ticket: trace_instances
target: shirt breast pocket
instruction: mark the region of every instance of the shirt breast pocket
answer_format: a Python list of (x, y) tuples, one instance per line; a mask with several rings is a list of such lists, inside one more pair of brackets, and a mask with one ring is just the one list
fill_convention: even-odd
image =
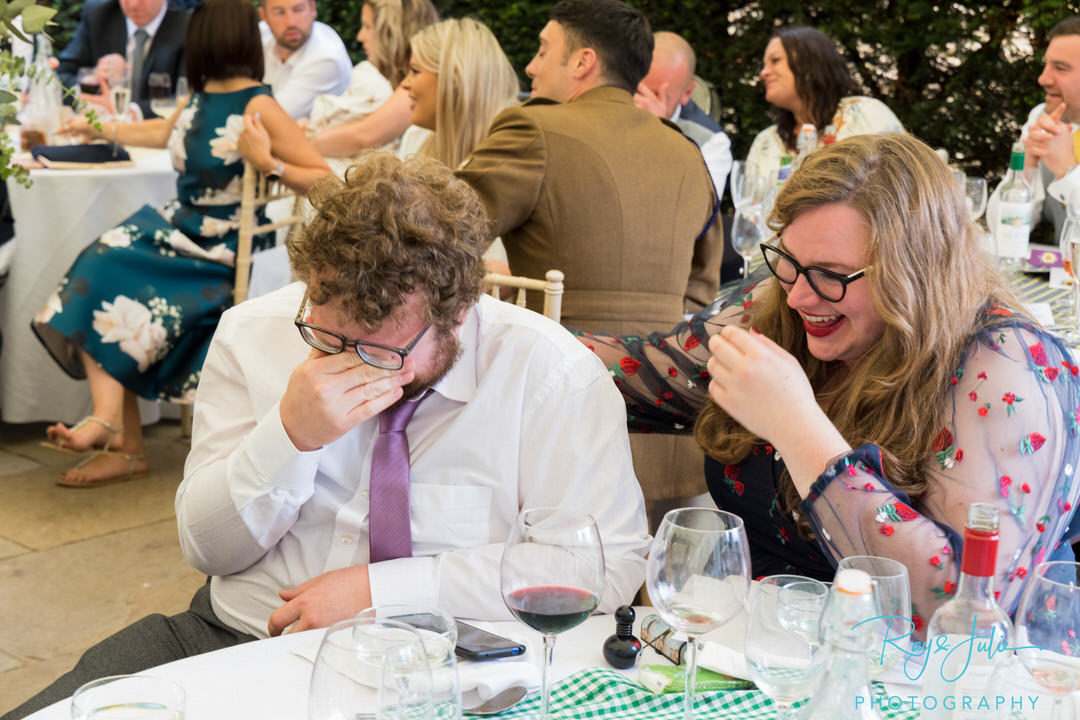
[(444, 485), (425, 483), (413, 483), (410, 488), (410, 504), (411, 526), (414, 554), (423, 555), (486, 544), (490, 543), (493, 490), (488, 487), (469, 485)]

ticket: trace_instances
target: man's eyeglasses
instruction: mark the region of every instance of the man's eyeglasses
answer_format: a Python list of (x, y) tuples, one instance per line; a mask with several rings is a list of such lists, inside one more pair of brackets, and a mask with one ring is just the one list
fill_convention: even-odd
[(338, 354), (351, 347), (365, 363), (381, 369), (396, 370), (403, 368), (404, 361), (430, 327), (430, 325), (424, 327), (414, 339), (404, 348), (398, 348), (375, 343), (349, 340), (338, 333), (321, 328), (304, 321), (308, 307), (308, 297), (306, 292), (294, 322), (305, 342), (316, 349), (329, 354)]
[[(778, 280), (789, 285), (794, 284), (800, 275), (805, 275), (812, 290), (821, 298), (830, 302), (839, 302), (844, 298), (848, 284), (863, 277), (869, 266), (847, 275), (816, 266), (805, 267), (801, 265), (791, 256), (770, 243), (760, 243), (760, 248), (767, 267)], [(775, 240), (779, 242), (779, 235)]]

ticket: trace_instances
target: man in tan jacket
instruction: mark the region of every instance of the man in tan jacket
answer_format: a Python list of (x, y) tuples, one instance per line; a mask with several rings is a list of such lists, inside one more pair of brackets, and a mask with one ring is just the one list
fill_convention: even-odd
[(457, 172), (477, 190), (490, 215), (493, 236), (502, 236), (512, 273), (538, 277), (554, 267), (566, 275), (562, 315), (565, 324), (592, 331), (641, 334), (673, 327), (685, 310), (694, 311), (714, 300), (724, 237), (715, 216), (716, 195), (699, 151), (675, 126), (635, 107), (632, 95), (652, 62), (653, 37), (646, 17), (618, 0), (563, 0), (554, 7), (540, 37), (540, 49), (525, 71), (533, 80), (532, 99), (497, 116), (488, 135)]
[[(505, 110), (494, 120), (488, 136), (461, 166), (457, 173), (477, 190), (490, 216), (493, 237), (502, 236), (512, 273), (541, 278), (549, 268), (566, 273), (562, 315), (564, 324), (588, 331), (640, 335), (673, 327), (686, 311), (693, 312), (715, 299), (724, 244), (714, 188), (699, 149), (672, 124), (634, 106), (633, 94), (650, 67), (654, 39), (646, 17), (618, 0), (562, 0), (550, 10), (549, 21), (540, 34), (540, 49), (525, 71), (532, 80), (532, 98), (523, 105)], [(654, 501), (704, 493), (703, 455), (691, 437), (632, 434), (634, 465), (655, 526)]]

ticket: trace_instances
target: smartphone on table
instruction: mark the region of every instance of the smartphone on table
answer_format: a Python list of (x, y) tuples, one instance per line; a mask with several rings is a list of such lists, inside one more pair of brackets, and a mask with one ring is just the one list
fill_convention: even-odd
[[(470, 660), (489, 660), (523, 655), (525, 651), (525, 646), (502, 636), (486, 631), (464, 622), (455, 619), (458, 637), (455, 651), (458, 656)], [(418, 627), (428, 629), (438, 632), (436, 623), (430, 614), (409, 614), (391, 618)]]

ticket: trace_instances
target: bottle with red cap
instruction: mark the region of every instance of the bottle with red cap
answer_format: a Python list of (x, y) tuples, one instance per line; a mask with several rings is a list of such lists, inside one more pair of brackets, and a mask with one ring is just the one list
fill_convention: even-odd
[(1010, 659), (1013, 634), (1013, 627), (1008, 615), (996, 602), (994, 586), (999, 536), (999, 512), (996, 505), (989, 503), (975, 503), (970, 506), (964, 533), (961, 572), (954, 597), (938, 608), (928, 624), (926, 665), (923, 676), (923, 700), (921, 717), (925, 720), (973, 720), (1004, 715), (996, 697), (999, 693), (989, 687), (994, 668)]

